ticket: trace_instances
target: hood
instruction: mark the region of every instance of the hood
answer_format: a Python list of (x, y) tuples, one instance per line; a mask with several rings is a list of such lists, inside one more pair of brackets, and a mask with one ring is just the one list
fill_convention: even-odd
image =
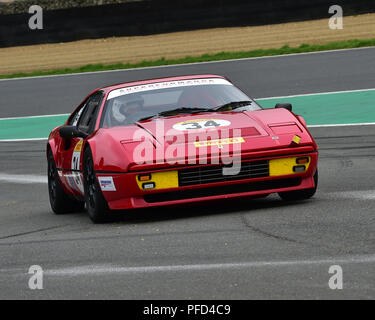
[[(223, 112), (203, 113), (192, 115), (182, 115), (165, 118), (160, 118), (136, 123), (128, 126), (103, 129), (116, 143), (121, 143), (126, 152), (130, 164), (140, 163), (139, 156), (146, 162), (153, 160), (160, 163), (165, 161), (174, 163), (187, 158), (206, 157), (215, 158), (225, 151), (229, 154), (242, 153), (302, 145), (311, 145), (315, 143), (305, 127), (294, 114), (285, 109), (269, 109), (246, 112)], [(294, 140), (297, 134), (298, 141)]]
[(136, 124), (141, 128), (150, 133), (158, 143), (175, 144), (187, 143), (196, 137), (203, 138), (218, 139), (237, 136), (248, 137), (268, 136), (269, 134), (258, 120), (251, 118), (242, 112), (233, 112), (219, 113), (216, 112), (208, 114), (204, 113), (197, 115), (188, 115), (165, 118), (161, 118), (155, 121), (143, 122)]

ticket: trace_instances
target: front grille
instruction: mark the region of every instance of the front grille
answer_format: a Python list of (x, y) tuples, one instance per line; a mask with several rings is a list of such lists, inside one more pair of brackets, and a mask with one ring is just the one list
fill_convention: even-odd
[(287, 188), (297, 186), (301, 184), (301, 178), (291, 178), (287, 179), (284, 179), (261, 181), (256, 182), (227, 185), (216, 187), (208, 187), (196, 189), (182, 190), (171, 192), (160, 193), (150, 194), (144, 196), (144, 200), (149, 203), (163, 202), (168, 201), (180, 200), (198, 198), (220, 195), (228, 194), (241, 193), (245, 192), (266, 190)]
[(268, 160), (264, 160), (260, 161), (249, 161), (241, 163), (241, 168), (239, 173), (235, 175), (223, 175), (223, 169), (226, 165), (215, 165), (196, 167), (197, 168), (183, 169), (178, 171), (179, 186), (185, 186), (205, 184), (209, 183), (230, 181), (254, 178), (265, 177), (269, 176), (269, 165)]

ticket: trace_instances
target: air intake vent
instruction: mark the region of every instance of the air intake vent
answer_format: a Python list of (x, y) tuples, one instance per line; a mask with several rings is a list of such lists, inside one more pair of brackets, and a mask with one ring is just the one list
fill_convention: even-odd
[(269, 165), (267, 160), (260, 161), (249, 161), (241, 163), (241, 168), (239, 173), (235, 175), (224, 175), (223, 172), (224, 165), (218, 165), (204, 166), (195, 168), (179, 170), (178, 174), (179, 176), (179, 186), (184, 186), (204, 184), (216, 182), (220, 182), (238, 180), (254, 178), (265, 177), (269, 176)]

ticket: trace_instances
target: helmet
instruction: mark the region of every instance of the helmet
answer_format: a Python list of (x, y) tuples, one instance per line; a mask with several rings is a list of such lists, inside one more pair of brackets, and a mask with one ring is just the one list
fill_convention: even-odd
[(112, 115), (114, 119), (115, 120), (119, 123), (120, 123), (124, 122), (126, 118), (124, 114), (119, 110), (122, 109), (124, 103), (120, 101), (117, 99), (115, 99), (112, 106)]
[(112, 106), (112, 115), (115, 120), (120, 124), (120, 123), (124, 123), (128, 117), (139, 112), (142, 108), (144, 103), (144, 99), (143, 98), (139, 96), (134, 96), (136, 97), (132, 97), (125, 99), (115, 99)]

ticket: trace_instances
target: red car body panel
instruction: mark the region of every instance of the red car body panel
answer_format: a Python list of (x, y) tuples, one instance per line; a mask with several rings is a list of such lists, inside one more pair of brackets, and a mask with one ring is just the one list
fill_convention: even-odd
[[(314, 188), (314, 174), (317, 168), (318, 156), (318, 148), (302, 117), (298, 116), (283, 108), (240, 112), (217, 112), (167, 117), (162, 119), (165, 134), (160, 136), (156, 128), (158, 121), (149, 120), (126, 126), (107, 128), (100, 128), (100, 121), (108, 94), (113, 90), (127, 87), (160, 82), (214, 78), (225, 78), (214, 75), (196, 75), (179, 77), (154, 79), (120, 84), (95, 90), (93, 93), (102, 90), (104, 97), (99, 110), (94, 133), (82, 141), (78, 170), (72, 172), (72, 159), (75, 148), (81, 139), (73, 138), (70, 142), (70, 147), (66, 148), (67, 141), (59, 136), (59, 127), (54, 129), (49, 136), (48, 147), (52, 151), (64, 191), (78, 198), (83, 196), (83, 191), (74, 180), (83, 182), (83, 152), (88, 146), (93, 154), (94, 169), (98, 177), (112, 177), (116, 191), (102, 191), (111, 209), (125, 209), (178, 204), (227, 198), (260, 196), (275, 192)], [(189, 141), (185, 132), (173, 130), (173, 125), (182, 121), (219, 118), (230, 122), (229, 131), (239, 133), (244, 140), (239, 155), (242, 162), (266, 161), (297, 156), (301, 157), (306, 156), (310, 157), (310, 165), (306, 171), (287, 175), (225, 181), (153, 190), (141, 190), (137, 183), (137, 175), (144, 173), (153, 173), (211, 166), (220, 156), (220, 148), (214, 145), (203, 149), (197, 148), (193, 158), (206, 159), (208, 164), (197, 163), (190, 165), (186, 156), (181, 159), (177, 156), (168, 159), (164, 157), (169, 145), (168, 134), (172, 134), (183, 146), (186, 155), (193, 142)], [(133, 156), (141, 140), (134, 140), (135, 131), (143, 132), (145, 141), (150, 144), (153, 151), (151, 158), (143, 164), (137, 164)], [(236, 188), (250, 183), (261, 187), (244, 191)], [(221, 139), (224, 133), (219, 128), (211, 130), (213, 136)], [(228, 156), (237, 156), (233, 145), (228, 145)], [(293, 139), (297, 134), (300, 139), (299, 144), (293, 143)], [(297, 179), (298, 183), (287, 184), (283, 183)], [(210, 191), (217, 189), (217, 195)], [(179, 163), (170, 164), (172, 160)], [(210, 134), (210, 129), (205, 132)]]

